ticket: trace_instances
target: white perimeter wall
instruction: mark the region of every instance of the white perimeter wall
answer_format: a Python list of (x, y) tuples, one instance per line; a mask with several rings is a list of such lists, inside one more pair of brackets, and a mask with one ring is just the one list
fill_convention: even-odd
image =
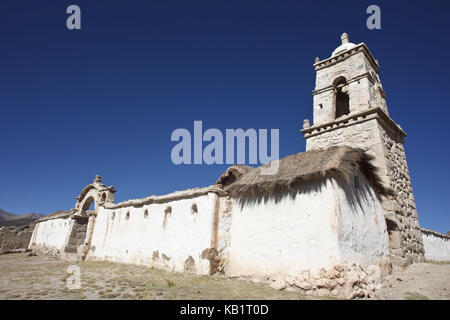
[(337, 264), (350, 263), (354, 262), (369, 265), (388, 262), (388, 238), (382, 209), (378, 200), (368, 187), (365, 178), (359, 182), (366, 187), (362, 189), (370, 194), (362, 196), (356, 204), (349, 202), (343, 189), (334, 179), (328, 179), (324, 182), (311, 182), (303, 186), (294, 199), (285, 196), (278, 204), (273, 200), (258, 204), (246, 204), (243, 208), (237, 203), (233, 204), (232, 221), (230, 229), (230, 243), (228, 260), (226, 266), (226, 274), (231, 276), (270, 277), (283, 277), (298, 270), (315, 270), (332, 267)]
[(36, 224), (30, 243), (30, 248), (34, 245), (39, 246), (43, 246), (54, 249), (61, 250), (63, 249), (66, 240), (70, 232), (70, 226), (71, 218), (58, 218), (56, 219), (52, 219), (40, 222)]
[[(96, 219), (88, 259), (96, 259), (141, 264), (182, 272), (187, 259), (191, 256), (195, 263), (196, 273), (209, 274), (209, 261), (201, 257), (204, 250), (210, 248), (216, 196), (215, 192), (193, 198), (184, 199), (158, 204), (153, 203), (139, 208), (127, 207), (116, 209), (106, 209), (101, 206)], [(163, 227), (165, 211), (168, 206), (172, 206), (172, 212)], [(193, 203), (197, 206), (198, 212), (193, 214), (191, 210)], [(148, 218), (144, 216), (144, 211), (148, 209)], [(125, 219), (128, 211), (130, 213), (129, 220)], [(111, 218), (115, 212), (115, 219)]]
[(434, 235), (429, 233), (423, 232), (422, 235), (423, 242), (425, 253), (425, 258), (429, 260), (444, 261), (450, 261), (450, 240), (445, 238)]

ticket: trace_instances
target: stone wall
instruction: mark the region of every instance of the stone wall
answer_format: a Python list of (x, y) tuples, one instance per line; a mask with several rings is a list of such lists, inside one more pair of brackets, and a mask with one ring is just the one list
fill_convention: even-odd
[(22, 227), (4, 227), (0, 228), (0, 254), (14, 252), (25, 251), (28, 247), (33, 231), (34, 223), (33, 225)]
[(425, 251), (425, 257), (427, 260), (440, 261), (450, 261), (450, 237), (440, 233), (427, 229), (421, 228), (423, 240), (423, 243)]
[(424, 257), (424, 249), (422, 241), (422, 234), (420, 228), (409, 172), (402, 140), (394, 135), (384, 130), (380, 126), (380, 131), (384, 148), (384, 155), (386, 159), (386, 170), (389, 180), (389, 187), (396, 192), (395, 199), (398, 205), (392, 212), (394, 213), (396, 220), (400, 222), (401, 244), (401, 248), (393, 250), (392, 255), (404, 258), (407, 264), (423, 261)]
[[(74, 255), (73, 259), (76, 259), (79, 255), (79, 248), (85, 245), (86, 234), (87, 232), (87, 227), (89, 219), (88, 217), (81, 217), (73, 216), (71, 223), (71, 231), (69, 236), (64, 247), (64, 253), (66, 258), (69, 258), (70, 254)], [(84, 257), (81, 253), (80, 258)]]
[(384, 93), (378, 73), (379, 67), (372, 56), (368, 49), (363, 43), (342, 54), (325, 60), (315, 64), (316, 74), (316, 82), (313, 94), (314, 125), (316, 126), (335, 119), (335, 96), (333, 84), (336, 79), (340, 77), (345, 77), (349, 98), (349, 108), (351, 113), (362, 111), (367, 109), (369, 104), (376, 105), (383, 109), (384, 113), (388, 113), (386, 104), (384, 98)]
[(372, 117), (359, 117), (349, 116), (347, 121), (343, 120), (342, 124), (337, 124), (332, 126), (327, 130), (306, 136), (306, 150), (322, 150), (333, 146), (344, 145), (357, 148), (361, 148), (367, 151), (368, 154), (375, 157), (374, 164), (381, 170), (377, 173), (383, 178), (387, 175), (385, 168), (384, 158), (376, 156), (384, 154), (383, 146), (379, 134), (379, 129), (377, 119)]

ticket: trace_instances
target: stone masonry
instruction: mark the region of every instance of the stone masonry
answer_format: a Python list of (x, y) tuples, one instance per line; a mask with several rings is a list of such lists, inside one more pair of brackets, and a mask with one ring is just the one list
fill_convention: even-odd
[(73, 220), (73, 227), (71, 232), (69, 236), (68, 242), (64, 250), (65, 253), (78, 253), (78, 248), (84, 244), (86, 237), (87, 228), (89, 217), (75, 217)]
[(33, 231), (34, 223), (29, 224), (31, 225), (20, 227), (13, 227), (15, 226), (7, 227), (0, 227), (0, 254), (12, 252), (20, 252), (26, 250), (30, 241)]
[(313, 125), (311, 126), (308, 120), (304, 120), (302, 132), (306, 139), (306, 150), (325, 149), (332, 146), (343, 145), (362, 148), (374, 157), (373, 163), (378, 167), (380, 176), (385, 186), (393, 191), (393, 195), (382, 199), (389, 236), (391, 263), (402, 266), (424, 260), (424, 250), (415, 202), (403, 145), (405, 134), (401, 127), (390, 118), (385, 99), (386, 95), (382, 87), (379, 75), (379, 63), (372, 55), (364, 42), (357, 45), (349, 42), (348, 35), (344, 33), (341, 38), (342, 44), (333, 52), (331, 57), (322, 61), (317, 58), (314, 65), (316, 72), (316, 86), (313, 92)]

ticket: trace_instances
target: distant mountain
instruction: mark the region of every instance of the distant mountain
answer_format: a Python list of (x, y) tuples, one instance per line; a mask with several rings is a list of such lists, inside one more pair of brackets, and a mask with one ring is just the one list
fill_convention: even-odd
[(14, 214), (7, 212), (1, 209), (0, 210), (0, 219), (4, 218), (2, 217), (13, 216)]
[(26, 214), (18, 215), (20, 214), (14, 214), (0, 209), (0, 226), (22, 226), (30, 224), (32, 222), (45, 216), (46, 215), (34, 213)]

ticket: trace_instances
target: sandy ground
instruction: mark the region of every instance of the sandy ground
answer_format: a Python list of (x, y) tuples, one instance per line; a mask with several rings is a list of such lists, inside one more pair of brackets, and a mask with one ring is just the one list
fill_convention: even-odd
[[(318, 297), (304, 295), (296, 291), (276, 290), (266, 284), (217, 276), (210, 277), (187, 274), (171, 273), (142, 266), (129, 265), (107, 262), (82, 262), (74, 264), (49, 256), (29, 256), (25, 253), (0, 255), (0, 299), (152, 299), (279, 299), (318, 299)], [(383, 288), (375, 293), (372, 299), (450, 299), (450, 264), (435, 264), (428, 263), (414, 265), (400, 273), (394, 273), (387, 278)], [(74, 265), (80, 268), (80, 289), (69, 289), (66, 284), (71, 282), (71, 273), (67, 273), (67, 268)]]
[(384, 279), (383, 287), (374, 293), (372, 299), (380, 299), (397, 300), (401, 299), (412, 300), (450, 300), (450, 263), (442, 264), (434, 262), (435, 263), (420, 263), (414, 264), (403, 270), (398, 269)]

